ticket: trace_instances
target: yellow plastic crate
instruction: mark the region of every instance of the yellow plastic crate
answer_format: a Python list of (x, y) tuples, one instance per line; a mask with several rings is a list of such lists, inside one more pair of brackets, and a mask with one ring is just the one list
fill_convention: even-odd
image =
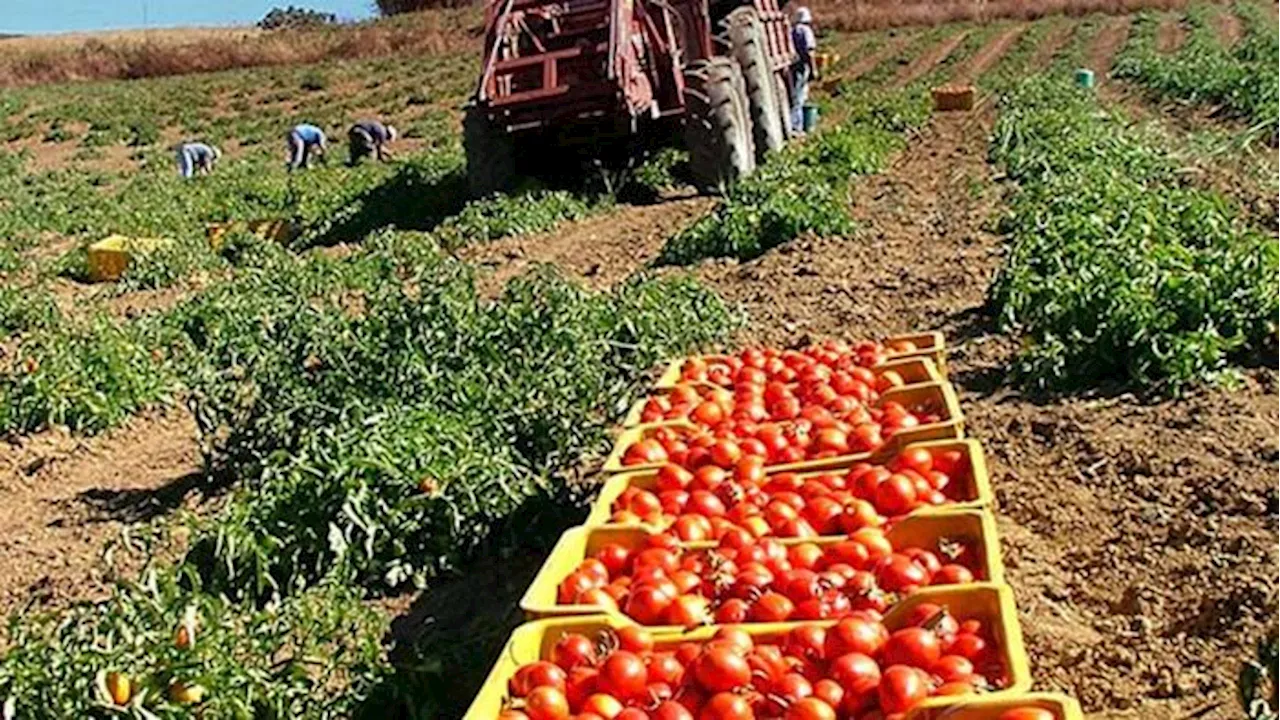
[[(528, 619), (605, 613), (608, 609), (595, 605), (557, 604), (558, 585), (586, 558), (592, 556), (605, 544), (616, 543), (631, 549), (644, 547), (649, 529), (615, 525), (594, 527), (583, 526), (572, 528), (562, 535), (521, 600), (520, 607)], [(1005, 578), (994, 521), (989, 513), (979, 510), (953, 510), (906, 517), (892, 526), (886, 535), (894, 547), (921, 547), (934, 550), (941, 539), (949, 539), (973, 546), (979, 562), (974, 574), (980, 581), (1001, 583)], [(809, 542), (825, 545), (843, 541), (849, 536), (840, 535), (809, 539), (790, 538), (780, 540), (785, 546)], [(696, 550), (717, 547), (715, 542), (682, 542), (685, 549)]]
[(1085, 720), (1078, 702), (1069, 696), (1056, 693), (1027, 693), (1022, 695), (956, 697), (953, 702), (948, 704), (932, 703), (927, 707), (916, 708), (906, 714), (906, 720), (997, 720), (1002, 712), (1018, 708), (1035, 708), (1047, 710), (1055, 715), (1055, 720)]
[[(977, 509), (989, 506), (993, 499), (984, 453), (980, 444), (976, 440), (950, 439), (945, 440), (911, 443), (902, 447), (921, 447), (937, 452), (952, 450), (960, 451), (969, 470), (963, 478), (954, 478), (953, 482), (962, 483), (964, 500), (939, 507), (930, 506), (916, 510), (913, 514), (919, 514), (960, 509)], [(584, 524), (589, 525), (608, 525), (612, 516), (612, 505), (627, 487), (634, 486), (649, 490), (656, 488), (656, 469), (617, 473), (605, 482)], [(867, 454), (845, 456), (843, 465), (835, 465), (815, 470), (799, 471), (788, 465), (775, 466), (766, 470), (769, 475), (784, 472), (799, 472), (802, 478), (849, 467), (859, 462), (882, 464), (889, 461), (899, 450), (895, 447)], [(655, 532), (663, 529), (641, 524), (636, 527), (646, 527)]]
[(262, 239), (277, 242), (287, 242), (295, 238), (300, 232), (300, 227), (292, 221), (281, 219), (261, 219), (249, 221), (237, 221), (221, 223), (214, 223), (206, 225), (206, 235), (211, 247), (216, 251), (220, 249), (225, 240), (226, 234), (234, 230), (241, 230), (249, 232)]
[[(938, 413), (941, 419), (937, 422), (923, 424), (897, 432), (879, 451), (900, 448), (910, 443), (934, 440), (962, 438), (964, 434), (963, 416), (953, 386), (948, 382), (920, 384), (891, 390), (881, 395), (881, 403), (896, 401), (909, 408), (924, 405)], [(624, 465), (622, 461), (627, 447), (652, 435), (657, 428), (666, 428), (692, 432), (699, 428), (685, 419), (661, 423), (641, 424), (626, 428), (617, 436), (614, 447), (602, 467), (603, 472), (616, 473), (660, 468), (661, 464)], [(771, 466), (767, 469), (799, 471), (843, 467), (866, 458), (866, 453), (805, 461), (784, 465)]]
[(172, 243), (170, 238), (139, 238), (113, 234), (90, 245), (87, 252), (88, 277), (91, 282), (115, 281), (121, 277), (133, 257)]
[[(934, 603), (945, 606), (959, 620), (977, 619), (989, 628), (1003, 665), (1008, 668), (1009, 684), (1007, 688), (983, 695), (987, 699), (999, 699), (1023, 694), (1030, 687), (1031, 681), (1027, 659), (1011, 590), (1003, 584), (985, 583), (961, 587), (925, 589), (905, 599), (885, 615), (884, 624), (892, 631), (905, 625), (910, 612), (921, 603)], [(541, 619), (521, 625), (513, 632), (472, 704), (464, 716), (464, 720), (492, 720), (504, 708), (509, 680), (521, 665), (549, 657), (556, 642), (567, 633), (593, 634), (605, 628), (619, 628), (633, 623), (613, 615), (599, 615)], [(693, 630), (678, 632), (657, 631), (653, 632), (656, 649), (673, 648), (683, 641), (706, 641), (716, 633), (718, 626), (707, 626)], [(837, 621), (770, 623), (740, 626), (757, 639), (781, 639), (794, 628), (803, 625), (833, 626)], [(954, 705), (956, 698), (939, 697), (926, 700), (917, 710)]]
[[(878, 365), (871, 369), (878, 377), (882, 372), (895, 371), (902, 377), (906, 387), (946, 381), (944, 377), (930, 357), (914, 357), (894, 360)], [(664, 384), (661, 380), (650, 396), (669, 394), (677, 385), (687, 385), (699, 390), (699, 394), (706, 398), (706, 391), (722, 388), (721, 386), (706, 382), (681, 382), (679, 365), (684, 361), (678, 361), (674, 366), (675, 381)], [(622, 423), (622, 427), (632, 427), (643, 424), (642, 416), (649, 396), (634, 402)], [(673, 368), (669, 368), (664, 374), (664, 378), (671, 374)]]
[[(887, 353), (885, 364), (891, 362), (912, 358), (926, 357), (932, 360), (938, 373), (944, 379), (946, 375), (945, 343), (942, 333), (935, 331), (897, 335), (886, 338), (881, 342), (887, 344), (893, 342), (910, 342), (918, 348), (913, 351)], [(655, 383), (656, 389), (669, 388), (682, 381), (682, 367), (687, 358), (678, 358), (671, 361)], [(707, 361), (723, 360), (729, 357), (723, 353), (698, 356)]]

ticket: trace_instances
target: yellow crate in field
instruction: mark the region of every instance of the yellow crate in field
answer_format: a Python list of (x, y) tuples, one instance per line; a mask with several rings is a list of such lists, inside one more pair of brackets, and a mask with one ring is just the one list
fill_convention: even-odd
[(206, 226), (206, 235), (211, 246), (215, 251), (220, 249), (223, 244), (228, 233), (234, 231), (247, 231), (263, 239), (278, 242), (287, 242), (297, 237), (301, 231), (300, 225), (290, 220), (280, 219), (260, 219), (249, 221), (235, 221), (220, 223), (211, 223)]
[[(587, 558), (593, 556), (606, 544), (615, 543), (631, 550), (644, 548), (651, 530), (643, 526), (603, 525), (574, 527), (563, 534), (519, 603), (527, 619), (610, 613), (610, 609), (600, 605), (562, 604), (558, 602), (559, 584)], [(989, 512), (981, 509), (964, 509), (912, 514), (894, 523), (886, 533), (894, 548), (918, 547), (933, 551), (948, 540), (972, 546), (976, 563), (972, 569), (979, 582), (1004, 582), (1004, 572), (994, 520)], [(848, 540), (849, 536), (841, 534), (814, 538), (779, 538), (784, 546), (812, 543), (823, 546)], [(718, 547), (715, 541), (681, 542), (681, 551), (695, 553)], [(665, 626), (665, 630), (679, 629)]]
[(87, 262), (89, 279), (93, 282), (104, 282), (118, 280), (129, 265), (131, 258), (139, 254), (149, 252), (172, 243), (170, 238), (140, 238), (114, 234), (96, 242), (89, 246)]
[[(994, 640), (992, 650), (1007, 670), (1008, 682), (1006, 687), (984, 694), (984, 699), (998, 700), (1024, 695), (1031, 685), (1030, 670), (1011, 589), (998, 583), (978, 583), (970, 585), (924, 589), (903, 600), (884, 616), (884, 625), (891, 631), (904, 627), (914, 609), (925, 602), (944, 606), (958, 620), (977, 620), (990, 629)], [(594, 635), (606, 629), (635, 624), (617, 615), (591, 615), (542, 619), (523, 624), (513, 632), (464, 718), (468, 720), (492, 720), (509, 703), (508, 683), (521, 665), (548, 658), (557, 641), (567, 633)], [(834, 626), (836, 620), (750, 624), (739, 626), (758, 642), (778, 642), (794, 628), (803, 625)], [(680, 632), (653, 631), (655, 648), (660, 651), (674, 650), (681, 642), (706, 643), (720, 627), (711, 625)], [(916, 708), (923, 709), (954, 705), (956, 697), (939, 696), (926, 699)], [(935, 715), (931, 719), (951, 716)]]

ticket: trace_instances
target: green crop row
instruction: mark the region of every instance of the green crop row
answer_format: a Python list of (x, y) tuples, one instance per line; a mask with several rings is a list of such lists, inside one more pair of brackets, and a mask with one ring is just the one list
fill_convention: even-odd
[(1273, 134), (1280, 111), (1280, 72), (1276, 60), (1280, 49), (1273, 21), (1264, 23), (1263, 10), (1251, 3), (1236, 3), (1235, 9), (1245, 21), (1246, 37), (1234, 51), (1224, 46), (1214, 26), (1214, 14), (1233, 10), (1200, 3), (1188, 7), (1186, 21), (1190, 29), (1185, 43), (1172, 56), (1159, 53), (1155, 44), (1159, 17), (1149, 12), (1138, 15), (1129, 41), (1118, 57), (1114, 71), (1115, 76), (1140, 83), (1158, 96), (1194, 103), (1215, 104)]
[(854, 225), (848, 211), (848, 188), (854, 176), (877, 172), (889, 155), (903, 145), (903, 132), (924, 122), (928, 115), (927, 96), (922, 91), (873, 93), (856, 100), (838, 100), (839, 114), (846, 116), (838, 124), (820, 132), (802, 144), (793, 144), (769, 160), (753, 174), (730, 189), (724, 201), (711, 213), (669, 240), (655, 262), (661, 265), (687, 265), (709, 257), (732, 257), (741, 260), (755, 259), (772, 248), (807, 233), (829, 236), (851, 233)]
[(1042, 78), (1019, 87), (1004, 100), (990, 152), (1018, 185), (1002, 227), (1009, 237), (1009, 253), (990, 294), (1003, 326), (1026, 335), (1029, 343), (1017, 370), (1035, 386), (1061, 388), (1135, 383), (1170, 390), (1215, 377), (1234, 360), (1255, 356), (1274, 344), (1277, 312), (1277, 241), (1250, 228), (1223, 197), (1183, 184), (1173, 157), (1153, 136), (1100, 109), (1092, 95), (1071, 88), (1067, 81)]
[[(99, 671), (127, 672), (153, 690), (145, 708), (165, 718), (186, 712), (162, 693), (175, 679), (207, 688), (206, 715), (237, 717), (327, 717), (348, 715), (388, 669), (379, 651), (382, 630), (355, 601), (362, 596), (396, 591), (462, 568), (504, 528), (527, 530), (561, 501), (565, 487), (557, 475), (604, 440), (604, 428), (624, 412), (642, 374), (660, 358), (719, 342), (740, 320), (716, 297), (686, 278), (634, 279), (608, 294), (589, 293), (545, 267), (512, 281), (496, 301), (478, 298), (469, 266), (440, 251), (430, 234), (383, 232), (348, 257), (298, 256), (265, 241), (238, 238), (238, 252), (251, 263), (168, 312), (125, 327), (146, 327), (146, 338), (166, 351), (160, 366), (183, 383), (199, 427), (211, 475), (239, 481), (220, 511), (191, 521), (187, 554), (174, 566), (157, 569), (156, 589), (123, 588), (113, 599), (54, 619), (23, 618), (13, 628), (23, 647), (0, 658), (0, 697), (13, 697), (22, 717), (86, 716), (101, 706), (92, 682)], [(185, 606), (195, 604), (208, 628), (193, 653), (174, 648), (171, 637)], [(139, 347), (137, 357), (109, 358), (116, 363), (160, 361)], [(333, 600), (327, 587), (361, 587)], [(75, 682), (49, 682), (55, 674)]]

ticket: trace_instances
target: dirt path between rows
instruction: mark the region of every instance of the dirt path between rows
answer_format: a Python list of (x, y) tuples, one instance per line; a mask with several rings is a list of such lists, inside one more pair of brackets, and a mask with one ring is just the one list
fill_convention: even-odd
[(916, 37), (915, 33), (908, 30), (899, 30), (876, 51), (857, 60), (847, 68), (836, 74), (835, 78), (827, 79), (826, 83), (833, 80), (848, 81), (853, 81), (874, 69), (887, 59), (895, 56)]
[(1110, 20), (1095, 37), (1089, 51), (1088, 56), (1089, 67), (1095, 72), (1096, 82), (1100, 87), (1106, 87), (1109, 83), (1109, 75), (1114, 58), (1124, 44), (1128, 36), (1132, 20), (1130, 16), (1118, 16)]
[(183, 407), (145, 413), (100, 437), (84, 438), (53, 430), (0, 443), (0, 554), (6, 559), (0, 566), (0, 616), (28, 605), (40, 609), (60, 606), (71, 601), (98, 599), (108, 594), (113, 572), (127, 574), (137, 559), (121, 552), (110, 566), (103, 559), (103, 550), (129, 526), (143, 523), (183, 505), (198, 482), (201, 463), (194, 420)]
[(916, 57), (899, 71), (888, 87), (896, 89), (901, 88), (924, 75), (954, 51), (964, 40), (970, 32), (966, 30), (958, 32), (941, 41), (926, 51)]
[[(1215, 28), (1224, 46), (1228, 48), (1233, 47), (1241, 39), (1243, 32), (1243, 27), (1240, 19), (1229, 5), (1218, 8), (1215, 18)], [(1267, 3), (1274, 8), (1276, 3)]]
[(1063, 22), (1056, 25), (1042, 40), (1028, 63), (1027, 68), (1033, 72), (1048, 66), (1061, 48), (1068, 43), (1078, 30), (1078, 24), (1074, 22)]
[(490, 243), (470, 246), (459, 252), (463, 258), (480, 266), (485, 271), (478, 280), (479, 292), (490, 297), (499, 294), (507, 281), (537, 263), (551, 263), (593, 289), (607, 289), (622, 280), (657, 256), (668, 239), (709, 211), (717, 203), (713, 198), (692, 196), (669, 199), (652, 205), (620, 205), (608, 212), (544, 233), (508, 238)]
[(747, 340), (793, 345), (821, 335), (863, 337), (926, 328), (943, 330), (949, 340), (951, 377), (961, 392), (969, 435), (982, 441), (988, 454), (1008, 579), (1015, 589), (1036, 687), (1072, 692), (1095, 720), (1130, 718), (1236, 718), (1233, 675), (1274, 616), (1276, 564), (1277, 377), (1273, 370), (1252, 371), (1238, 388), (1201, 391), (1184, 400), (1146, 403), (1132, 397), (1038, 400), (1020, 395), (1005, 380), (1018, 343), (997, 332), (983, 308), (986, 291), (1002, 256), (1001, 240), (986, 231), (988, 217), (999, 208), (999, 190), (985, 161), (992, 116), (939, 116), (885, 172), (858, 184), (853, 203), (862, 228), (855, 238), (800, 239), (750, 263), (707, 262), (696, 272), (725, 296), (744, 304), (751, 317)]
[(970, 84), (976, 82), (979, 76), (1000, 59), (1027, 29), (1027, 24), (1017, 24), (1000, 33), (960, 68), (950, 81), (954, 84)]
[(1157, 51), (1164, 54), (1171, 54), (1176, 52), (1186, 39), (1186, 29), (1182, 26), (1180, 15), (1165, 15), (1161, 20), (1157, 30)]

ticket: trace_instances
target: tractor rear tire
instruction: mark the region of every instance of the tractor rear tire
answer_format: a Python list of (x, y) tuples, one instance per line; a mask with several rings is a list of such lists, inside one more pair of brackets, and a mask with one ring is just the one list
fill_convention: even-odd
[(793, 128), (791, 124), (791, 104), (789, 88), (790, 84), (789, 79), (784, 78), (783, 71), (774, 75), (775, 89), (779, 115), (784, 136), (788, 140), (796, 135), (797, 128)]
[(464, 118), (464, 146), (466, 157), (468, 190), (473, 197), (481, 197), (511, 188), (516, 176), (514, 143), (510, 135), (490, 121), (483, 112), (474, 107), (469, 107)]
[(788, 126), (783, 115), (778, 112), (780, 105), (777, 95), (776, 77), (771, 67), (765, 43), (764, 27), (756, 9), (748, 5), (733, 10), (724, 20), (725, 29), (733, 57), (741, 68), (752, 121), (753, 137), (757, 158), (762, 161), (767, 153), (779, 150), (785, 145)]
[(733, 59), (717, 57), (711, 60), (694, 62), (685, 72), (685, 100), (686, 111), (685, 138), (690, 157), (690, 169), (696, 185), (703, 191), (724, 193), (737, 181), (755, 170), (755, 156), (750, 127), (750, 117), (742, 85), (741, 73)]

